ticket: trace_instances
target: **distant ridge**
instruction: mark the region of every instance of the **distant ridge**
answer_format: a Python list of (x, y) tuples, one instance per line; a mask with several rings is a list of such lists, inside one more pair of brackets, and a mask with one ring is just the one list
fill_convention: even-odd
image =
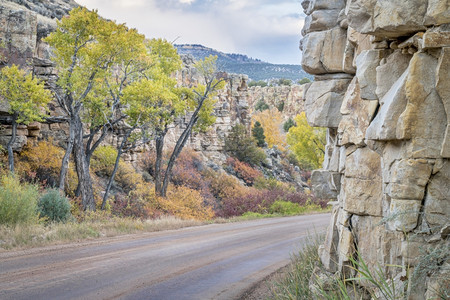
[(246, 55), (240, 54), (231, 54), (225, 53), (197, 44), (178, 44), (174, 45), (177, 49), (179, 54), (190, 54), (197, 60), (202, 59), (210, 55), (218, 55), (218, 67), (229, 73), (245, 74), (249, 76), (250, 79), (258, 81), (261, 80), (267, 81), (273, 79), (285, 78), (297, 81), (305, 77), (312, 79), (312, 76), (305, 72), (300, 65), (282, 64), (273, 64), (259, 60), (259, 59), (250, 58)]

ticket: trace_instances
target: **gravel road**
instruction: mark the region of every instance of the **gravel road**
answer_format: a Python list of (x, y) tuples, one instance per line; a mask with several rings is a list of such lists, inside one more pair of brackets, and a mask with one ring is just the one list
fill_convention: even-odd
[(329, 214), (312, 215), (269, 219), (223, 224), (217, 224), (160, 232), (119, 237), (81, 244), (74, 244), (11, 252), (0, 253), (0, 299), (175, 299), (238, 299), (248, 289), (268, 275), (289, 263), (290, 255), (299, 249), (306, 240), (306, 235), (323, 231), (328, 224)]

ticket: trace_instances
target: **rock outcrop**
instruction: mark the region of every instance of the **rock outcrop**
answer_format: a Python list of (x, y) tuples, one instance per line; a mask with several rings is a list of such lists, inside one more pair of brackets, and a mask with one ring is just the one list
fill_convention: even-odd
[[(303, 53), (302, 66), (316, 78), (305, 93), (305, 108), (309, 124), (328, 128), (328, 141), (323, 169), (315, 171), (312, 176), (312, 185), (317, 195), (334, 199), (332, 217), (324, 245), (320, 246), (320, 258), (327, 271), (352, 277), (358, 274), (350, 267), (350, 257), (363, 261), (373, 270), (380, 268), (389, 280), (393, 280), (398, 287), (406, 289), (408, 299), (434, 299), (440, 293), (449, 293), (450, 275), (449, 266), (450, 188), (450, 2), (446, 0), (377, 1), (373, 0), (305, 0), (301, 3), (307, 16), (303, 31), (304, 37), (301, 43)], [(374, 287), (367, 282), (360, 281), (362, 296)]]
[(253, 86), (248, 88), (248, 93), (247, 100), (252, 113), (254, 112), (254, 107), (259, 101), (263, 101), (265, 103), (271, 108), (281, 108), (283, 116), (286, 120), (290, 118), (294, 119), (296, 115), (304, 111), (303, 105), (297, 100), (304, 98), (304, 93), (308, 84), (303, 85), (281, 86), (265, 86), (267, 87)]
[[(72, 8), (78, 6), (74, 1), (18, 1), (1, 1), (0, 6), (0, 39), (3, 43), (3, 47), (0, 47), (0, 65), (11, 64), (16, 64), (33, 72), (33, 74), (43, 79), (47, 85), (54, 85), (57, 78), (50, 56), (51, 51), (48, 45), (41, 40), (56, 28), (55, 17), (59, 18), (66, 14)], [(205, 133), (193, 134), (187, 145), (202, 153), (208, 159), (218, 163), (224, 162), (226, 158), (223, 152), (224, 140), (232, 126), (236, 123), (242, 123), (250, 129), (250, 117), (249, 106), (247, 101), (248, 93), (247, 82), (249, 78), (245, 75), (226, 75), (227, 84), (225, 88), (219, 92), (215, 109), (216, 123)], [(13, 147), (14, 151), (19, 151), (27, 144), (29, 140), (46, 139), (50, 137), (61, 146), (64, 146), (68, 137), (68, 125), (64, 122), (48, 122), (40, 123), (36, 122), (28, 125), (19, 125), (18, 136)], [(198, 81), (196, 71), (193, 67), (194, 62), (191, 56), (183, 56), (184, 68), (176, 74), (179, 83), (188, 86)], [(6, 146), (11, 136), (11, 127), (8, 123), (8, 115), (9, 106), (7, 102), (0, 99), (0, 145)], [(179, 136), (188, 120), (182, 118), (178, 123), (178, 127), (170, 132), (167, 147), (175, 144), (175, 138)], [(121, 128), (117, 128), (105, 139), (105, 143), (116, 146), (121, 140)], [(135, 152), (123, 154), (126, 161), (136, 161), (139, 155), (146, 147), (137, 149)], [(62, 115), (56, 101), (49, 105), (49, 113), (53, 117)]]

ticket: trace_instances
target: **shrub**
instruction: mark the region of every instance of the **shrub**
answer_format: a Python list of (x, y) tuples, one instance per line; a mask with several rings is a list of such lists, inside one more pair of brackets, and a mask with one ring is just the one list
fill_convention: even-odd
[(293, 215), (300, 214), (303, 210), (301, 206), (295, 203), (284, 201), (278, 201), (280, 200), (276, 201), (270, 206), (269, 211), (270, 214)]
[(231, 167), (236, 174), (237, 177), (245, 182), (248, 186), (252, 186), (257, 178), (262, 176), (261, 172), (253, 168), (248, 164), (240, 161), (234, 158), (229, 157), (226, 161), (227, 165)]
[(260, 165), (264, 162), (266, 158), (265, 154), (262, 150), (257, 147), (256, 142), (252, 137), (248, 136), (244, 126), (245, 125), (237, 124), (233, 126), (229, 134), (225, 140), (225, 150), (232, 156), (243, 162), (247, 163), (254, 166)]
[(39, 194), (36, 186), (28, 184), (21, 184), (18, 179), (11, 176), (3, 176), (1, 180), (0, 189), (0, 224), (2, 224), (14, 226), (18, 224), (31, 224), (37, 222), (37, 203)]
[(262, 99), (260, 99), (255, 105), (255, 110), (258, 111), (263, 111), (269, 109), (269, 105)]
[(140, 197), (125, 196), (121, 195), (116, 195), (114, 201), (111, 202), (111, 214), (116, 216), (123, 217), (130, 217), (134, 218), (143, 219), (157, 218), (161, 216), (161, 212), (148, 198), (144, 199)]
[(20, 155), (17, 165), (17, 174), (29, 182), (36, 183), (46, 187), (54, 187), (57, 185), (60, 173), (61, 162), (65, 151), (61, 147), (54, 146), (52, 140), (47, 141), (42, 141), (33, 146), (34, 145), (28, 145)]
[(210, 181), (203, 176), (202, 172), (205, 167), (200, 156), (191, 149), (186, 149), (182, 151), (175, 163), (172, 174), (171, 182), (177, 186), (184, 186), (199, 191), (205, 200), (210, 201), (214, 198), (209, 189)]
[(278, 80), (278, 84), (281, 86), (291, 86), (292, 84), (292, 80), (284, 78), (282, 78)]
[(92, 157), (91, 164), (91, 170), (97, 174), (101, 176), (110, 176), (113, 170), (115, 162), (117, 155), (117, 149), (112, 146), (99, 146), (94, 152)]
[(62, 195), (59, 191), (55, 189), (51, 189), (46, 192), (38, 201), (38, 211), (41, 217), (45, 217), (49, 219), (47, 220), (58, 222), (63, 222), (67, 221), (71, 214), (71, 206), (68, 199)]
[(304, 77), (304, 78), (298, 81), (297, 83), (301, 85), (308, 83), (309, 83), (312, 81), (308, 78)]
[(267, 82), (263, 81), (264, 80), (260, 80), (258, 81), (252, 81), (248, 83), (248, 87), (258, 86), (263, 87), (267, 86), (268, 85)]
[(296, 125), (293, 119), (291, 118), (289, 118), (283, 125), (283, 131), (287, 133), (291, 127), (296, 126)]
[(279, 112), (283, 112), (285, 106), (285, 102), (283, 101), (282, 101), (275, 107), (277, 108)]
[(175, 187), (168, 190), (167, 198), (159, 198), (159, 201), (162, 208), (169, 213), (182, 219), (204, 220), (208, 220), (214, 218), (214, 213), (212, 207), (204, 204), (203, 199), (201, 195), (198, 191), (184, 187)]

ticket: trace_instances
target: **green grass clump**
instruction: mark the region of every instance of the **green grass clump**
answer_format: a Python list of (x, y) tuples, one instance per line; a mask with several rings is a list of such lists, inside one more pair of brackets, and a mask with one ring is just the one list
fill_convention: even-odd
[(19, 180), (12, 176), (3, 176), (0, 183), (0, 224), (11, 226), (15, 226), (18, 224), (30, 224), (37, 223), (38, 218), (37, 211), (37, 202), (39, 194), (36, 186), (28, 184), (21, 184)]
[(319, 245), (323, 239), (322, 237), (309, 237), (309, 240), (306, 244), (297, 254), (292, 257), (292, 263), (284, 277), (276, 281), (271, 289), (272, 295), (271, 299), (302, 299), (307, 300), (314, 299), (312, 293), (309, 288), (309, 282), (315, 267), (320, 261), (318, 253), (318, 249)]
[(58, 190), (53, 189), (48, 191), (39, 199), (38, 206), (38, 211), (41, 217), (47, 218), (49, 221), (58, 222), (66, 222), (71, 215), (70, 210), (71, 210), (71, 206), (68, 199), (62, 195)]
[(269, 211), (270, 214), (291, 215), (297, 215), (302, 213), (305, 209), (305, 207), (302, 207), (296, 203), (289, 202), (285, 201), (283, 201), (277, 200), (279, 201), (276, 201), (270, 206)]

